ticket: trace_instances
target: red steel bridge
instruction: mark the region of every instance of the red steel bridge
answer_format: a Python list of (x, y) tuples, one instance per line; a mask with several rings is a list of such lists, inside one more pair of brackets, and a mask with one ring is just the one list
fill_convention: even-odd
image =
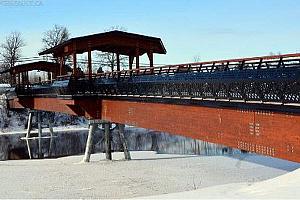
[[(12, 80), (16, 87), (16, 97), (9, 101), (11, 108), (24, 107), (37, 110), (59, 112), (86, 117), (90, 119), (99, 119), (111, 122), (137, 126), (189, 137), (269, 156), (300, 162), (300, 54), (290, 54), (193, 63), (154, 67), (153, 58), (154, 53), (165, 54), (166, 50), (160, 38), (141, 35), (118, 31), (108, 32), (71, 39), (59, 45), (40, 53), (40, 55), (52, 54), (57, 63), (43, 62), (35, 62), (16, 66), (10, 69)], [(92, 53), (96, 50), (115, 53), (117, 60), (116, 69), (111, 72), (92, 74)], [(36, 69), (49, 72), (49, 81), (34, 84), (29, 82), (28, 71)], [(77, 54), (87, 53), (88, 57), (87, 69), (78, 69)], [(147, 53), (149, 60), (150, 67), (140, 67), (139, 57)], [(120, 54), (128, 56), (128, 70), (121, 70)], [(72, 69), (65, 64), (68, 56), (72, 57)]]

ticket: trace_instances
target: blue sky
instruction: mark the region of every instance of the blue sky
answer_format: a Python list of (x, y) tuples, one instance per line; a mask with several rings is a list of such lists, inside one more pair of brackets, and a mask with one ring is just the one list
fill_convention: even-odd
[(267, 55), (271, 52), (291, 53), (300, 52), (300, 28), (299, 24), (300, 14), (300, 0), (206, 0), (93, 0), (87, 1), (65, 0), (41, 0), (41, 5), (37, 6), (4, 5), (4, 0), (0, 0), (0, 43), (12, 31), (21, 31), (27, 45), (23, 50), (23, 56), (27, 57), (36, 56), (42, 46), (41, 41), (42, 34), (56, 24), (67, 26), (73, 37), (100, 32), (112, 26), (117, 25), (125, 27), (128, 31), (162, 38), (167, 50), (167, 55), (156, 56), (155, 63), (170, 64), (192, 62), (195, 55), (200, 56), (201, 60), (210, 60), (263, 55)]

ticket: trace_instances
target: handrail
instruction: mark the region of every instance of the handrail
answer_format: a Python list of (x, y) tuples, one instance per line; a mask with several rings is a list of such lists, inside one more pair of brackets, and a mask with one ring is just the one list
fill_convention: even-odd
[(288, 54), (272, 56), (267, 56), (246, 58), (226, 60), (211, 61), (205, 62), (199, 62), (182, 64), (172, 65), (168, 65), (156, 67), (142, 67), (135, 69), (124, 70), (109, 72), (98, 73), (88, 74), (82, 74), (82, 76), (67, 75), (57, 76), (55, 80), (66, 80), (74, 78), (75, 79), (84, 79), (107, 78), (125, 78), (133, 76), (146, 75), (172, 74), (184, 72), (205, 72), (228, 71), (234, 70), (255, 69), (265, 69), (274, 68), (294, 66), (293, 62), (297, 62), (297, 65), (300, 65), (300, 53), (296, 53), (294, 54)]

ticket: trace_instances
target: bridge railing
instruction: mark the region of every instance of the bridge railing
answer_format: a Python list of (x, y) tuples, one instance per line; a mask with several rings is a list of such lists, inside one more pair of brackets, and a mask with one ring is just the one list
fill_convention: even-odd
[[(148, 75), (153, 76), (162, 75), (166, 75), (170, 76), (181, 73), (210, 73), (230, 71), (252, 70), (257, 70), (272, 69), (283, 68), (300, 67), (300, 54), (284, 54), (286, 55), (258, 57), (239, 59), (225, 60), (205, 62), (192, 63), (173, 65), (169, 65), (157, 67), (143, 67), (136, 69), (117, 71), (94, 74), (90, 75), (86, 74), (81, 74), (75, 77), (72, 75), (57, 76), (55, 80), (58, 81), (66, 80), (70, 80), (76, 89), (81, 90), (85, 88), (83, 85), (89, 85), (86, 87), (92, 87), (89, 81), (92, 81), (98, 79), (123, 79), (138, 76), (143, 76)], [(19, 89), (25, 90), (29, 90), (37, 85), (49, 85), (51, 82), (39, 82), (39, 83), (20, 85)], [(225, 78), (225, 75), (221, 77)]]
[(117, 71), (109, 72), (94, 74), (93, 77), (96, 78), (124, 78), (132, 76), (145, 75), (154, 75), (167, 74), (171, 75), (176, 73), (187, 72), (192, 72), (196, 73), (203, 72), (218, 72), (222, 71), (243, 70), (249, 70), (283, 68), (292, 67), (300, 65), (300, 54), (284, 54), (286, 55), (272, 56), (259, 57), (239, 59), (225, 60), (205, 62), (192, 63), (173, 65), (169, 65), (157, 67), (140, 68), (136, 69)]

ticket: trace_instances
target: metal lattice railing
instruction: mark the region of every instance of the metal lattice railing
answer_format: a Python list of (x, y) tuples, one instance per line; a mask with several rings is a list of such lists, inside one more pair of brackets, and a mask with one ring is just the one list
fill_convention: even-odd
[(249, 58), (195, 63), (148, 68), (144, 68), (129, 70), (117, 71), (91, 75), (93, 76), (83, 75), (81, 77), (65, 76), (58, 77), (56, 81), (51, 85), (40, 85), (20, 86), (17, 91), (18, 94), (42, 94), (75, 95), (79, 94), (115, 95), (130, 95), (153, 96), (184, 97), (202, 99), (215, 99), (270, 102), (283, 103), (300, 103), (300, 54), (285, 54), (287, 55)]

